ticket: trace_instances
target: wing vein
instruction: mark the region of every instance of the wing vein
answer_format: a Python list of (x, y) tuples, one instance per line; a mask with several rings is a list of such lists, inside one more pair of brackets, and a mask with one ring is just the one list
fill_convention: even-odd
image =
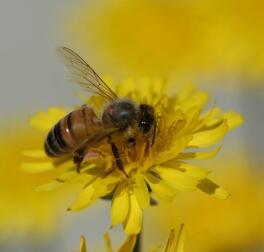
[(68, 69), (70, 74), (71, 81), (80, 85), (95, 94), (100, 95), (106, 99), (113, 100), (117, 98), (117, 95), (113, 91), (102, 79), (94, 70), (90, 65), (89, 65), (76, 53), (70, 49), (66, 47), (58, 47), (58, 54), (61, 60)]

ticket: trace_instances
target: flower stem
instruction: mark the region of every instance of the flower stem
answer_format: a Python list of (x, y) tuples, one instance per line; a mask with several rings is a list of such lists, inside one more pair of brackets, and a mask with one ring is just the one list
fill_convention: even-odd
[(137, 238), (136, 243), (134, 247), (133, 252), (141, 252), (142, 250), (142, 231), (138, 234)]

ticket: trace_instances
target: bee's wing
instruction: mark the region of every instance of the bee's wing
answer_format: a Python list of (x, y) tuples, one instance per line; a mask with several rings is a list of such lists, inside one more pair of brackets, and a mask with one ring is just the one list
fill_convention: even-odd
[(83, 141), (74, 151), (75, 152), (83, 152), (83, 151), (88, 149), (96, 144), (100, 143), (102, 141), (108, 137), (120, 131), (120, 128), (102, 128), (100, 129), (92, 135)]
[(69, 70), (70, 72), (70, 78), (72, 82), (80, 84), (83, 87), (94, 93), (102, 96), (107, 99), (112, 100), (116, 99), (118, 97), (117, 96), (110, 88), (92, 68), (76, 53), (70, 49), (66, 47), (59, 47), (57, 50), (59, 56), (62, 61)]

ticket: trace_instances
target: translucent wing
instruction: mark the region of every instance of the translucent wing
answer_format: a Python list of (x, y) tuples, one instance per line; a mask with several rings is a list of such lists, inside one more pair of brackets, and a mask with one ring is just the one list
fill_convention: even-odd
[(110, 136), (120, 131), (120, 128), (102, 128), (100, 129), (92, 135), (83, 141), (75, 150), (75, 152), (81, 152), (87, 149), (88, 149), (96, 144), (100, 143), (101, 141)]
[(70, 49), (66, 47), (59, 47), (57, 50), (59, 56), (62, 61), (69, 70), (70, 72), (70, 78), (72, 82), (77, 83), (83, 87), (94, 93), (102, 96), (106, 98), (107, 99), (113, 100), (117, 98), (117, 96), (110, 88), (100, 77), (79, 55)]

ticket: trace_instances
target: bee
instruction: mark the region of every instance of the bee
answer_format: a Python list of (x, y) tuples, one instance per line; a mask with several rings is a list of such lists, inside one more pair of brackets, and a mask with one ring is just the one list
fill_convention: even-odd
[(115, 140), (115, 136), (119, 135), (121, 137), (123, 144), (136, 145), (135, 133), (139, 131), (146, 140), (149, 133), (152, 133), (152, 146), (154, 143), (156, 128), (155, 112), (152, 106), (145, 104), (138, 104), (127, 98), (118, 97), (102, 79), (79, 55), (69, 48), (63, 47), (58, 47), (58, 55), (69, 71), (72, 82), (77, 83), (92, 93), (103, 97), (105, 101), (105, 106), (99, 118), (92, 107), (88, 105), (83, 105), (79, 108), (71, 112), (56, 123), (49, 132), (46, 138), (44, 146), (46, 154), (51, 157), (60, 157), (65, 155), (71, 155), (77, 168), (77, 172), (80, 172), (81, 165), (85, 157), (92, 153), (88, 151), (93, 147), (97, 146), (105, 140), (110, 144), (117, 168), (123, 171), (124, 169), (123, 163), (120, 157), (120, 152)]

